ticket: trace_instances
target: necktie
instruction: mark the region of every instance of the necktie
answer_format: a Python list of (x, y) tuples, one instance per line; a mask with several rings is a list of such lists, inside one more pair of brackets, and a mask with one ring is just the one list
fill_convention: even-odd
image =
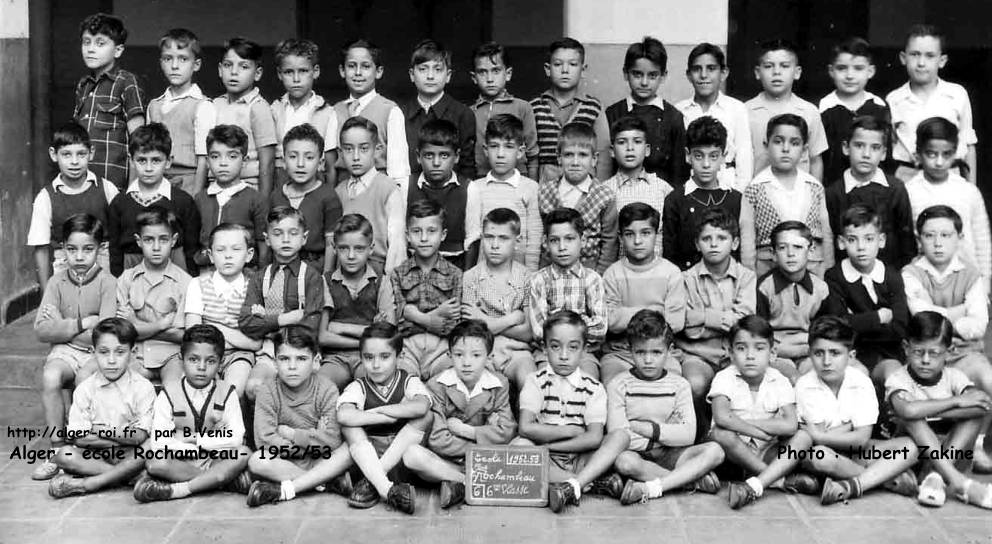
[(285, 301), (284, 299), (286, 275), (285, 266), (279, 266), (273, 277), (268, 293), (266, 295), (267, 305), (267, 313), (276, 315), (281, 314), (285, 311)]
[(359, 104), (358, 100), (353, 100), (348, 102), (347, 106), (349, 117), (353, 117), (358, 115)]

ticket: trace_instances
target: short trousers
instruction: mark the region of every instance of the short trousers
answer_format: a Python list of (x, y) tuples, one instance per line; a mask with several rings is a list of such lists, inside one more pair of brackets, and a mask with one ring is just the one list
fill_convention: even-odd
[(69, 344), (54, 344), (46, 359), (46, 363), (55, 360), (61, 360), (67, 363), (72, 369), (74, 373), (78, 373), (81, 368), (89, 361), (93, 359), (93, 355), (92, 351), (73, 346)]
[(337, 351), (324, 353), (321, 364), (329, 364), (345, 368), (348, 370), (353, 378), (358, 376), (359, 369), (363, 369), (359, 350), (347, 350), (345, 351)]
[(140, 342), (136, 345), (134, 358), (136, 362), (146, 369), (158, 369), (175, 360), (181, 362), (180, 351), (179, 345), (158, 341), (146, 341)]
[(551, 452), (549, 456), (550, 461), (556, 466), (564, 471), (574, 474), (576, 474), (582, 470), (588, 462), (592, 454), (591, 452), (573, 453)]
[(400, 356), (398, 366), (412, 375), (420, 377), (426, 382), (430, 378), (439, 374), (453, 365), (448, 352), (447, 340), (430, 333), (417, 333), (404, 339), (404, 346)]
[(223, 375), (232, 364), (237, 361), (246, 361), (250, 367), (253, 367), (255, 362), (255, 353), (247, 350), (230, 350), (225, 352), (225, 354), (220, 366), (219, 372), (223, 378)]
[(652, 462), (667, 470), (673, 470), (682, 454), (692, 446), (678, 446), (674, 447), (664, 446), (655, 446), (657, 447), (635, 452), (643, 459)]
[[(492, 364), (492, 370), (503, 375), (508, 377), (522, 364), (534, 364), (534, 358), (532, 353), (525, 343), (521, 342), (501, 336), (495, 336), (494, 341)], [(521, 344), (518, 348), (516, 344)]]

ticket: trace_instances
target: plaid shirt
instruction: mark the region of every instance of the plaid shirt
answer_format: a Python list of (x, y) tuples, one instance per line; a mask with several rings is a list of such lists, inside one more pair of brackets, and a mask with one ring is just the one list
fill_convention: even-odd
[[(581, 261), (584, 266), (592, 268), (601, 274), (617, 259), (617, 213), (615, 192), (604, 183), (594, 179), (587, 193), (581, 197), (574, 209), (580, 214), (585, 225), (584, 242), (581, 252)], [(561, 205), (560, 184), (565, 183), (561, 177), (550, 181), (541, 182), (539, 186), (538, 199), (539, 208), (542, 218)]]
[[(635, 176), (627, 177), (619, 172), (604, 182), (606, 186), (614, 191), (616, 196), (616, 205), (618, 212), (625, 206), (636, 202), (645, 203), (656, 209), (663, 219), (664, 202), (668, 195), (672, 193), (674, 189), (670, 184), (653, 173), (647, 171), (642, 168), (640, 173)], [(662, 255), (662, 247), (663, 237), (659, 235), (656, 240), (656, 255)], [(624, 245), (619, 243), (619, 254), (621, 258), (625, 256)]]
[(544, 323), (550, 314), (562, 310), (571, 310), (581, 315), (587, 326), (587, 351), (593, 352), (598, 344), (602, 342), (607, 332), (607, 314), (605, 299), (605, 288), (601, 276), (593, 270), (585, 267), (579, 262), (566, 269), (554, 264), (539, 270), (531, 280), (527, 313), (536, 340), (542, 339)]
[[(419, 311), (426, 313), (434, 310), (447, 300), (453, 298), (460, 300), (462, 295), (462, 271), (439, 255), (434, 266), (426, 272), (421, 269), (413, 258), (408, 259), (394, 269), (389, 275), (389, 285), (391, 289), (396, 322), (404, 336), (428, 332), (423, 328), (403, 318), (404, 307), (409, 304), (416, 306)], [(450, 332), (450, 327), (445, 327), (444, 334)]]
[(500, 281), (491, 273), (487, 264), (482, 262), (464, 273), (462, 303), (478, 307), (482, 312), (491, 317), (503, 317), (517, 310), (526, 310), (528, 303), (528, 283), (529, 277), (527, 269), (519, 262), (511, 261), (510, 275), (507, 281)]
[(89, 169), (101, 177), (109, 180), (119, 187), (126, 186), (128, 178), (128, 137), (127, 120), (144, 115), (146, 100), (134, 74), (125, 70), (115, 67), (99, 75), (89, 74), (81, 78), (76, 87), (74, 119), (87, 129), (92, 143), (93, 157), (89, 162)]

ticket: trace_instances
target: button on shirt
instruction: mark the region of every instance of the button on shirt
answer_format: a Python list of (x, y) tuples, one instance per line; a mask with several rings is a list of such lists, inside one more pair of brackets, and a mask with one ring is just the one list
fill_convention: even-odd
[(845, 370), (843, 380), (837, 395), (814, 371), (808, 372), (798, 379), (795, 388), (797, 415), (800, 422), (810, 425), (825, 424), (827, 430), (838, 428), (849, 423), (855, 428), (875, 425), (878, 418), (879, 408), (874, 387), (870, 378), (862, 372), (849, 366)]
[(716, 101), (704, 112), (700, 104), (689, 98), (676, 103), (676, 107), (683, 115), (686, 128), (693, 121), (701, 117), (710, 116), (719, 121), (727, 130), (727, 144), (725, 157), (726, 163), (735, 163), (732, 167), (725, 166), (718, 175), (722, 182), (743, 191), (752, 178), (753, 168), (753, 154), (751, 136), (747, 109), (743, 102), (719, 92)]
[(149, 433), (152, 428), (153, 410), (155, 395), (154, 387), (148, 379), (127, 369), (116, 381), (109, 381), (99, 372), (86, 379), (75, 389), (67, 420), (67, 430), (74, 432), (90, 431), (95, 424), (110, 427), (120, 433), (125, 428), (141, 429)]
[(891, 110), (893, 126), (897, 145), (893, 147), (893, 156), (897, 161), (913, 162), (913, 154), (916, 149), (916, 129), (923, 120), (932, 117), (943, 117), (959, 128), (959, 140), (956, 156), (963, 159), (966, 155), (968, 146), (976, 144), (978, 140), (973, 125), (972, 109), (967, 91), (960, 85), (938, 79), (937, 86), (926, 100), (913, 93), (908, 82), (888, 94), (886, 98)]

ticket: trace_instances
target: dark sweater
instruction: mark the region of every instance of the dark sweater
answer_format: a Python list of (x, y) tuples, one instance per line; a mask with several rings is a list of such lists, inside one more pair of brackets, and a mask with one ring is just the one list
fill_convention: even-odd
[[(845, 212), (852, 206), (858, 204), (869, 205), (879, 213), (886, 239), (885, 247), (880, 249), (878, 257), (885, 263), (899, 270), (906, 265), (916, 256), (917, 246), (914, 231), (914, 220), (908, 194), (903, 183), (892, 176), (886, 176), (888, 187), (875, 183), (853, 189), (850, 193), (846, 193), (842, 178), (827, 186), (825, 196), (832, 232), (838, 236), (843, 234), (842, 220)], [(839, 262), (847, 256), (838, 244), (835, 248), (835, 262)]]
[(470, 181), (476, 177), (475, 153), (476, 137), (475, 115), (469, 107), (452, 98), (450, 94), (446, 93), (426, 113), (415, 97), (399, 105), (404, 115), (411, 171), (415, 175), (421, 173), (422, 169), (417, 159), (419, 131), (430, 120), (441, 119), (449, 121), (458, 128), (458, 162), (455, 167), (456, 172)]
[(632, 115), (642, 119), (648, 126), (647, 142), (650, 146), (650, 154), (645, 158), (644, 168), (648, 171), (656, 174), (678, 190), (689, 177), (689, 169), (685, 157), (686, 136), (683, 116), (676, 107), (667, 101), (664, 101), (664, 110), (652, 105), (644, 106), (636, 105), (628, 112), (626, 98), (613, 104), (606, 109), (607, 121), (611, 127), (621, 117)]
[[(136, 241), (138, 215), (146, 209), (125, 192), (120, 192), (109, 205), (107, 231), (108, 235), (111, 273), (115, 276), (120, 276), (124, 269), (124, 254), (138, 254), (142, 253)], [(198, 271), (193, 258), (198, 249), (201, 224), (201, 217), (193, 198), (187, 193), (176, 187), (171, 187), (171, 199), (161, 198), (153, 204), (172, 212), (176, 216), (180, 229), (176, 247), (181, 248), (185, 256), (187, 271), (191, 276), (196, 276)]]
[(428, 182), (424, 183), (423, 188), (419, 187), (417, 181), (420, 175), (412, 175), (409, 182), (407, 205), (421, 199), (427, 198), (438, 202), (445, 210), (444, 228), (448, 231), (445, 239), (441, 242), (440, 251), (455, 253), (464, 252), (466, 206), (468, 181), (459, 176), (457, 185), (453, 183), (439, 187), (435, 187)]
[(221, 211), (218, 205), (216, 195), (209, 195), (203, 190), (195, 196), (194, 200), (201, 217), (201, 227), (200, 244), (202, 248), (208, 248), (210, 243), (210, 232), (220, 223), (228, 222), (242, 225), (251, 231), (257, 244), (263, 243), (267, 225), (266, 221), (268, 210), (268, 204), (258, 191), (250, 187), (246, 187), (232, 196)]
[[(841, 179), (841, 175), (850, 165), (850, 159), (842, 153), (842, 142), (848, 139), (851, 126), (855, 117), (866, 115), (874, 116), (882, 121), (885, 126), (891, 126), (891, 115), (888, 106), (879, 104), (869, 98), (863, 105), (853, 112), (843, 105), (839, 104), (820, 112), (829, 148), (822, 154), (823, 166), (823, 184), (827, 187)], [(893, 174), (896, 166), (892, 160), (892, 145), (890, 140), (885, 161), (880, 165), (887, 174)]]
[[(736, 190), (712, 189), (697, 189), (689, 195), (684, 195), (684, 189), (679, 188), (665, 199), (664, 205), (662, 231), (663, 243), (663, 257), (676, 265), (683, 271), (689, 269), (700, 259), (701, 255), (696, 248), (695, 239), (695, 224), (707, 209), (719, 207), (725, 210), (731, 217), (740, 218), (742, 194)], [(734, 258), (739, 260), (739, 250), (734, 252)]]
[[(899, 270), (892, 266), (885, 266), (884, 283), (873, 282), (879, 302), (873, 302), (860, 279), (848, 283), (843, 273), (840, 262), (826, 272), (824, 277), (829, 289), (829, 294), (822, 308), (822, 314), (839, 316), (847, 320), (857, 333), (854, 346), (859, 360), (871, 370), (881, 359), (894, 359), (902, 361), (904, 357), (901, 341), (905, 336), (909, 318), (909, 313), (904, 284)], [(891, 309), (893, 317), (889, 324), (881, 324), (877, 311), (882, 308)]]
[[(308, 252), (320, 254), (322, 260), (326, 245), (325, 235), (333, 232), (336, 225), (343, 213), (342, 204), (333, 186), (324, 183), (305, 195), (297, 208), (303, 216), (308, 230), (308, 237), (302, 249)], [(271, 208), (278, 206), (292, 206), (281, 185), (269, 195), (269, 204)]]

